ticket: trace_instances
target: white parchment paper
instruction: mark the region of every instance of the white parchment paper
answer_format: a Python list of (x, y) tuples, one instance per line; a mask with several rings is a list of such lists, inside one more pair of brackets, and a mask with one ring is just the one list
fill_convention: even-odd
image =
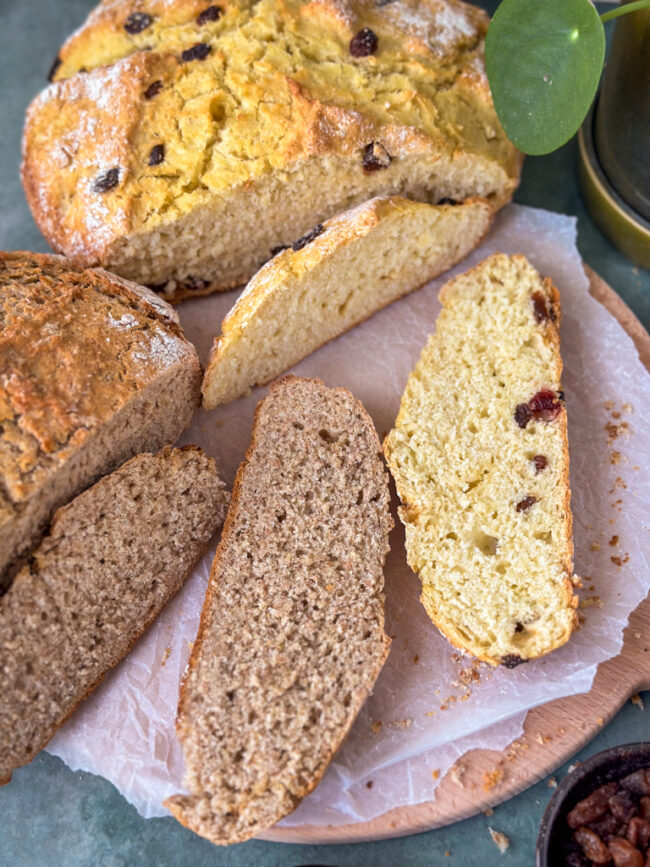
[[(575, 219), (513, 204), (501, 212), (486, 242), (452, 273), (390, 307), (297, 365), (295, 372), (347, 387), (367, 406), (381, 437), (392, 427), (406, 380), (434, 326), (439, 309), (437, 294), (442, 282), (493, 252), (524, 253), (543, 275), (550, 275), (562, 293), (562, 341), (570, 443), (576, 570), (584, 579), (584, 624), (568, 645), (548, 657), (511, 670), (484, 667), (455, 652), (432, 626), (419, 601), (419, 581), (406, 566), (401, 525), (397, 522), (386, 570), (388, 631), (394, 638), (390, 655), (371, 696), (321, 784), (283, 824), (333, 824), (371, 818), (395, 806), (418, 803), (432, 798), (438, 781), (461, 754), (475, 747), (502, 749), (521, 732), (526, 710), (548, 700), (589, 690), (598, 663), (618, 653), (628, 616), (650, 590), (648, 551), (649, 456), (650, 380), (632, 343), (613, 317), (588, 294), (588, 285), (575, 244)], [(165, 815), (162, 799), (182, 789), (183, 758), (173, 730), (179, 684), (196, 630), (215, 542), (181, 592), (133, 650), (59, 732), (47, 748), (74, 769), (82, 769), (106, 776), (145, 817)], [(251, 396), (210, 413), (200, 412), (182, 441), (198, 443), (215, 458), (229, 486), (248, 445), (255, 405), (267, 390), (258, 388)], [(228, 293), (186, 302), (179, 309), (183, 326), (205, 362), (212, 339), (236, 295)]]

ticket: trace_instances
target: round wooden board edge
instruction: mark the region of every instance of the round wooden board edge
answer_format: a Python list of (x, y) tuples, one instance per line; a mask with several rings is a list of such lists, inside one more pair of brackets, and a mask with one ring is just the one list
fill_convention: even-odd
[[(600, 664), (590, 692), (553, 701), (528, 711), (524, 727), (524, 734), (503, 751), (472, 750), (459, 759), (437, 787), (435, 800), (415, 805), (395, 808), (367, 822), (343, 825), (275, 827), (259, 835), (258, 839), (284, 843), (313, 844), (364, 842), (414, 834), (445, 826), (492, 808), (541, 780), (586, 745), (634, 692), (650, 688), (650, 596), (635, 609), (625, 630), (623, 646), (620, 655)], [(585, 264), (585, 270), (590, 282), (590, 294), (614, 316), (633, 341), (643, 364), (650, 371), (650, 335), (618, 294), (595, 272)]]

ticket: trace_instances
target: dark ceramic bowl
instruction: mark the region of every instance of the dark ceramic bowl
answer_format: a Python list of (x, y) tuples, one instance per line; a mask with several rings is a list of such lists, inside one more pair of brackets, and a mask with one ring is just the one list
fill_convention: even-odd
[(650, 743), (634, 743), (610, 748), (591, 757), (566, 776), (556, 790), (547, 807), (541, 822), (536, 851), (536, 867), (563, 867), (568, 844), (573, 833), (566, 823), (566, 816), (577, 803), (603, 784), (616, 781), (630, 773), (645, 767), (650, 767)]

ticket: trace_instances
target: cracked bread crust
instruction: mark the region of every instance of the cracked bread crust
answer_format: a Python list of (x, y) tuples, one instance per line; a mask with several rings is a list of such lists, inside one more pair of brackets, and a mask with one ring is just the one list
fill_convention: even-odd
[[(22, 176), (31, 210), (49, 242), (80, 265), (102, 265), (139, 282), (156, 286), (173, 300), (242, 284), (269, 258), (274, 247), (291, 243), (321, 221), (378, 194), (400, 194), (425, 202), (483, 196), (498, 207), (509, 200), (518, 180), (520, 158), (497, 122), (482, 62), (486, 15), (459, 0), (401, 0), (381, 7), (364, 0), (271, 0), (224, 2), (216, 19), (197, 23), (208, 4), (180, 0), (142, 4), (115, 0), (101, 4), (62, 49), (54, 82), (28, 109), (24, 138)], [(352, 57), (349, 40), (365, 26), (378, 35), (378, 51), (367, 57)], [(375, 141), (389, 157), (384, 165), (364, 166), (364, 150)], [(130, 34), (124, 27), (134, 11), (146, 12), (150, 22), (140, 33)], [(195, 45), (203, 46), (201, 56), (191, 55)]]
[(0, 545), (0, 580), (12, 564), (33, 546), (53, 511), (97, 479), (137, 452), (174, 442), (190, 421), (199, 398), (201, 368), (194, 348), (185, 338), (172, 309), (151, 292), (100, 270), (81, 270), (60, 257), (20, 252), (0, 254)]
[(326, 388), (322, 382), (289, 376), (271, 385), (270, 395), (258, 404), (250, 446), (236, 476), (231, 505), (212, 569), (198, 632), (180, 694), (176, 731), (183, 747), (189, 795), (175, 795), (164, 804), (182, 824), (220, 846), (243, 841), (276, 823), (317, 785), (370, 692), (388, 654), (390, 639), (385, 633), (383, 566), (389, 549), (388, 535), (392, 527), (388, 481), (375, 428), (362, 405), (344, 388)]

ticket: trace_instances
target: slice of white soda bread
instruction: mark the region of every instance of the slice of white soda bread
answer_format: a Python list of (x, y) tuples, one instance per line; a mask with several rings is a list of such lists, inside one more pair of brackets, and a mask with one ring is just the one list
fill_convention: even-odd
[(432, 620), (452, 644), (486, 662), (512, 667), (553, 650), (567, 641), (576, 625), (572, 562), (573, 553), (566, 412), (560, 379), (562, 367), (559, 346), (560, 297), (549, 279), (542, 279), (523, 256), (494, 255), (444, 286), (439, 296), (443, 306), (435, 330), (406, 386), (397, 420), (383, 447), (402, 502), (400, 515), (405, 525), (408, 563), (421, 576), (423, 604)]
[(460, 204), (430, 205), (395, 196), (375, 198), (324, 223), (278, 254), (256, 274), (222, 323), (222, 335), (216, 339), (203, 382), (203, 401), (208, 410), (241, 396), (252, 386), (264, 384), (330, 340), (347, 331), (393, 301), (418, 288), (463, 259), (483, 239), (493, 221), (494, 209), (485, 199), (475, 198)]
[(288, 377), (273, 385), (269, 395), (258, 406), (251, 444), (235, 480), (232, 503), (214, 561), (199, 629), (180, 696), (176, 730), (185, 756), (187, 795), (177, 795), (164, 802), (178, 820), (218, 845), (240, 842), (276, 823), (316, 786), (373, 686), (388, 652), (389, 640), (384, 631), (384, 565), (391, 525), (388, 481), (375, 428), (363, 407), (345, 388), (327, 388), (318, 381)]

